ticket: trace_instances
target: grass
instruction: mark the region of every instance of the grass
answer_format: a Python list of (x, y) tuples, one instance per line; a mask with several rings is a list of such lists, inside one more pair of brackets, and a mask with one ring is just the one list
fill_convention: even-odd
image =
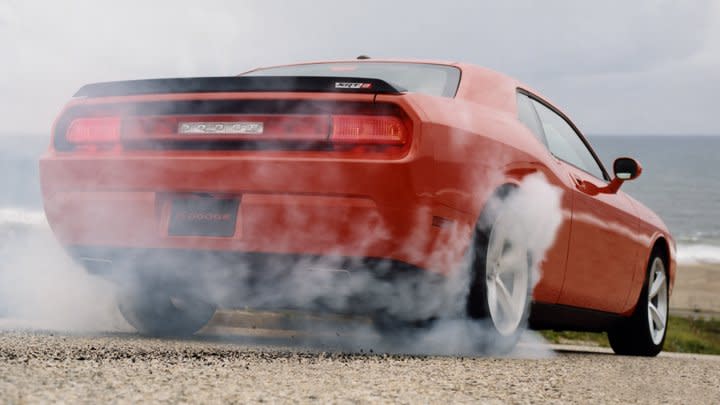
[(692, 353), (711, 354), (720, 354), (720, 320), (705, 320), (671, 316), (669, 322), (668, 336), (666, 338), (664, 349), (667, 351)]
[[(714, 320), (695, 319), (671, 315), (669, 321), (667, 335), (664, 346), (664, 351), (705, 354), (720, 354), (720, 320)], [(551, 343), (594, 345), (604, 347), (609, 347), (607, 333), (575, 332), (544, 330), (540, 334)]]

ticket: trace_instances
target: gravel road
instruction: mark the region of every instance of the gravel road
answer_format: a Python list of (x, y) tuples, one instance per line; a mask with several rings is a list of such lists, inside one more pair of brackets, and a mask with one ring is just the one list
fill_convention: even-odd
[(327, 351), (323, 347), (292, 344), (293, 337), (266, 339), (204, 335), (188, 340), (148, 339), (129, 333), (85, 335), (32, 332), (0, 332), (0, 403), (70, 402), (95, 403), (113, 402), (272, 403), (532, 403), (720, 403), (720, 356), (688, 356), (665, 354), (653, 359), (614, 356), (600, 351), (580, 351), (557, 347), (542, 358), (458, 357), (393, 355), (363, 352)]

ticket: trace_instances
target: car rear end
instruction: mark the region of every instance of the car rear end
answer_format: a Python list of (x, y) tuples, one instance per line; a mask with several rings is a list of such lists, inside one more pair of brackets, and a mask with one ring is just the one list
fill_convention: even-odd
[(97, 84), (83, 87), (55, 121), (52, 146), (40, 162), (42, 188), (47, 219), (61, 244), (90, 270), (115, 277), (124, 272), (158, 277), (168, 272), (197, 277), (218, 268), (231, 277), (234, 269), (252, 267), (251, 276), (245, 271), (242, 282), (250, 283), (267, 275), (282, 277), (283, 271), (311, 270), (323, 267), (340, 275), (354, 267), (367, 267), (387, 275), (419, 269), (441, 274), (448, 270), (447, 254), (438, 254), (452, 235), (433, 200), (433, 168), (431, 144), (422, 133), (422, 112), (416, 108), (412, 96), (377, 78), (294, 76), (263, 76), (226, 78), (172, 79)]

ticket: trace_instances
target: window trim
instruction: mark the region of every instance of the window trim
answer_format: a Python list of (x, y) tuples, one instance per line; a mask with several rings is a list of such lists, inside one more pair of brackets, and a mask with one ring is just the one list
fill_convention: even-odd
[[(555, 113), (569, 125), (582, 142), (600, 168), (604, 178), (600, 179), (610, 183), (611, 178), (593, 148), (582, 133), (569, 118), (569, 117), (555, 107), (550, 103), (539, 96), (525, 89), (517, 87), (517, 92), (521, 93), (546, 107)], [(545, 144), (546, 148), (551, 155), (557, 159), (590, 175), (595, 178), (597, 178), (595, 175), (555, 155), (550, 149), (549, 144)], [(539, 115), (533, 104), (532, 106), (534, 111), (542, 125), (542, 120)], [(541, 129), (546, 139), (548, 138), (544, 131), (544, 128), (541, 124)]]
[(525, 93), (522, 89), (518, 88), (516, 90), (516, 97), (517, 117), (518, 121), (526, 127), (535, 135), (533, 129), (528, 127), (520, 118), (520, 110), (518, 101), (518, 96), (524, 96), (528, 98), (530, 102), (529, 104), (532, 114), (535, 119), (537, 125), (540, 132), (539, 139), (545, 146), (549, 150), (547, 139), (542, 122), (532, 102), (532, 98)]

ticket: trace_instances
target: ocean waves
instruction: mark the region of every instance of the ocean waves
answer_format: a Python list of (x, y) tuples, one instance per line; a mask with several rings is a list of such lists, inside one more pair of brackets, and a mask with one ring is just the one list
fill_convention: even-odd
[(677, 261), (679, 265), (690, 265), (713, 264), (720, 264), (720, 246), (709, 244), (686, 244), (680, 243), (677, 247)]

